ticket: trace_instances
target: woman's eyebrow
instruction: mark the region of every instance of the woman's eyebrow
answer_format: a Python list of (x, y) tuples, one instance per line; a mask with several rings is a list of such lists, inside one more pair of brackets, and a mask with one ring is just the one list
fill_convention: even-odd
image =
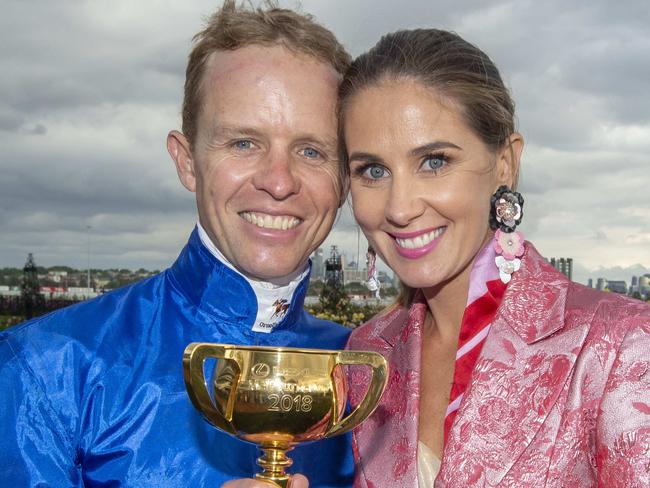
[(450, 142), (446, 141), (438, 141), (430, 143), (415, 148), (408, 152), (410, 156), (419, 156), (423, 155), (444, 149), (449, 149), (449, 148), (461, 150), (462, 148)]
[(380, 157), (371, 153), (363, 152), (355, 152), (348, 156), (348, 161), (360, 161), (377, 163), (383, 161)]

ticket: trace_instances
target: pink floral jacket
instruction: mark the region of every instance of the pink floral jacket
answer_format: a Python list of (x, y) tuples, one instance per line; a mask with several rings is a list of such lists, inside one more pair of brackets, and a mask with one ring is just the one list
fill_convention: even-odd
[[(484, 345), (443, 452), (441, 469), (435, 483), (435, 488), (498, 487), (650, 487), (650, 306), (612, 293), (604, 294), (574, 283), (555, 270), (527, 243), (521, 269), (513, 275)], [(354, 486), (368, 488), (417, 487), (418, 424), (419, 404), (421, 332), (426, 309), (425, 303), (416, 303), (408, 310), (399, 307), (353, 331), (348, 348), (382, 352), (391, 364), (389, 384), (377, 411), (352, 434), (358, 468)], [(369, 373), (362, 368), (350, 371), (351, 402), (356, 405), (365, 392)]]

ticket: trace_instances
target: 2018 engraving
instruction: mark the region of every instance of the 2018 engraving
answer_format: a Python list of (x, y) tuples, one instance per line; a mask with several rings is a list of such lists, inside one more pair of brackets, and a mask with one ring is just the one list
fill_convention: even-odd
[(310, 412), (312, 408), (313, 400), (311, 395), (270, 394), (268, 397), (271, 402), (271, 406), (267, 409), (268, 411), (283, 412), (287, 412), (295, 410), (297, 412)]

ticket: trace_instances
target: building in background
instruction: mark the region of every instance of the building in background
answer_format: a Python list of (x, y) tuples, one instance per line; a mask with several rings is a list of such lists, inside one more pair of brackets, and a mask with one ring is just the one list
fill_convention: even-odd
[(644, 300), (650, 298), (650, 274), (646, 274), (639, 277), (637, 287), (638, 287), (638, 291), (640, 295)]
[(325, 260), (323, 250), (320, 246), (311, 256), (312, 262), (311, 280), (324, 280), (325, 276)]
[(348, 262), (346, 255), (341, 255), (341, 259), (343, 274), (343, 284), (348, 285), (352, 283), (365, 283), (367, 276), (367, 272), (365, 268), (360, 269), (357, 262), (353, 260)]
[(552, 257), (554, 258), (550, 258), (550, 263), (553, 267), (566, 276), (572, 281), (573, 262), (573, 258), (556, 258)]
[(600, 291), (601, 291), (605, 290), (606, 286), (606, 280), (603, 278), (597, 278), (596, 289)]
[(606, 289), (611, 292), (623, 294), (628, 294), (628, 287), (626, 282), (622, 280), (606, 280)]

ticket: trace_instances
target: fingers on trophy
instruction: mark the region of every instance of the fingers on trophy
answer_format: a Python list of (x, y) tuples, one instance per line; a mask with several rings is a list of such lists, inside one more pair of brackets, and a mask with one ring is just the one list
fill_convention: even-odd
[[(213, 426), (240, 439), (256, 444), (263, 451), (257, 462), (262, 469), (255, 478), (286, 488), (290, 487), (290, 476), (284, 471), (293, 463), (286, 453), (299, 444), (347, 433), (366, 419), (376, 408), (386, 385), (388, 369), (387, 363), (382, 355), (371, 352), (306, 349), (279, 347), (241, 346), (205, 343), (191, 343), (185, 350), (183, 360), (185, 385), (192, 403)], [(346, 415), (347, 393), (346, 375), (342, 365), (366, 365), (372, 369), (372, 379), (364, 398), (355, 409)], [(218, 360), (212, 383), (212, 396), (206, 380), (204, 362), (211, 358)]]

